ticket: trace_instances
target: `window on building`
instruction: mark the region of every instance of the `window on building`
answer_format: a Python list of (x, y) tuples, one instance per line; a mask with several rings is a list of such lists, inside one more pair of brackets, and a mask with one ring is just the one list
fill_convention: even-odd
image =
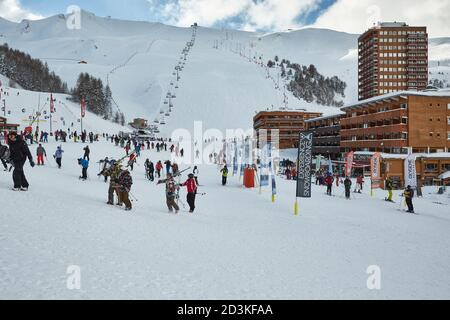
[(429, 163), (425, 164), (425, 171), (428, 172), (437, 172), (438, 170), (438, 165), (434, 163)]
[(447, 116), (447, 122), (449, 126), (450, 124), (450, 115), (448, 118)]
[(448, 132), (448, 140), (450, 140), (450, 132)]

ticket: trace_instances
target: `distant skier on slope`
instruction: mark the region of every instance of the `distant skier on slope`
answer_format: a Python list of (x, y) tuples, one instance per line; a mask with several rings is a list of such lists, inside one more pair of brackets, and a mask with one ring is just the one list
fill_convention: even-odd
[(352, 181), (351, 180), (349, 177), (346, 177), (345, 181), (344, 179), (345, 192), (345, 196), (347, 200), (350, 200), (351, 194)]

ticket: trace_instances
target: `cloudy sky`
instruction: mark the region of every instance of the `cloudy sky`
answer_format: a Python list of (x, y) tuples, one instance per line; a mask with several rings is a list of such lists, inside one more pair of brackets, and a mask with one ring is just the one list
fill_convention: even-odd
[(378, 21), (404, 21), (412, 25), (427, 25), (432, 37), (450, 36), (450, 0), (294, 0), (94, 0), (0, 0), (0, 16), (13, 21), (19, 21), (23, 19), (38, 19), (60, 13), (65, 13), (68, 6), (77, 5), (100, 16), (111, 16), (117, 18), (136, 20), (156, 21), (179, 26), (190, 26), (194, 21), (203, 26), (222, 28), (221, 27), (253, 31), (280, 31), (311, 26), (327, 28), (354, 33), (360, 33)]

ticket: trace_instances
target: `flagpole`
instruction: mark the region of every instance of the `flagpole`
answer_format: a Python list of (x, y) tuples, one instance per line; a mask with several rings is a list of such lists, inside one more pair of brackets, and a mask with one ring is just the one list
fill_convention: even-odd
[(53, 99), (52, 95), (51, 93), (50, 100), (50, 133), (51, 137), (53, 135), (52, 132), (53, 132), (52, 129), (52, 113), (53, 109), (52, 111)]

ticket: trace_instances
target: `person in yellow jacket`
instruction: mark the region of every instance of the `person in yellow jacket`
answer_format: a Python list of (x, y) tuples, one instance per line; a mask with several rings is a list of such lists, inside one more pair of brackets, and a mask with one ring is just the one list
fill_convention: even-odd
[(225, 165), (223, 169), (220, 171), (222, 174), (222, 184), (224, 187), (227, 183), (227, 181), (228, 173), (229, 173), (227, 165)]
[(393, 182), (391, 178), (389, 177), (386, 181), (385, 185), (386, 189), (388, 192), (388, 198), (386, 198), (386, 201), (391, 202), (393, 202)]

